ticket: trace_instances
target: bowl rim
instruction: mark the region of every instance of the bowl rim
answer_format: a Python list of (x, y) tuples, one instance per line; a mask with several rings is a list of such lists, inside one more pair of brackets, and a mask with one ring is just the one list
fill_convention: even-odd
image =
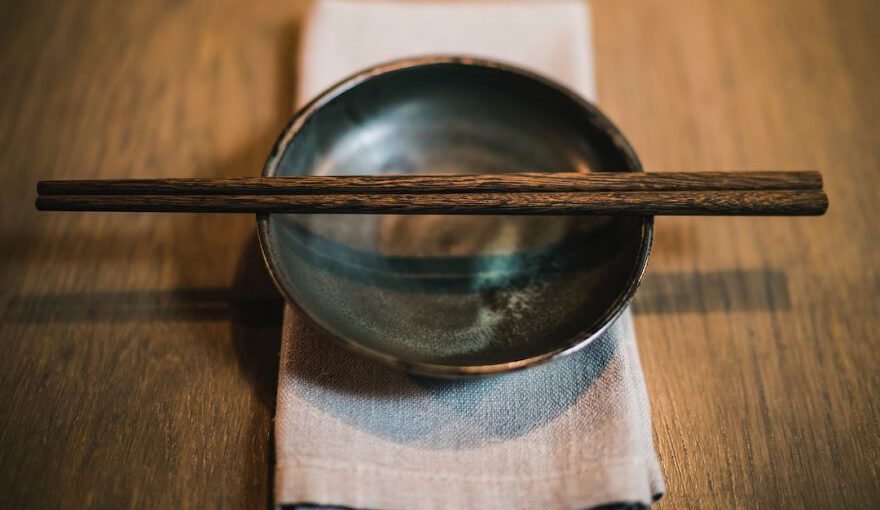
[[(353, 338), (339, 336), (323, 326), (318, 318), (313, 316), (300, 306), (282, 281), (283, 270), (279, 265), (272, 242), (270, 213), (259, 213), (257, 217), (259, 242), (264, 262), (273, 281), (287, 302), (319, 332), (352, 352), (404, 371), (426, 375), (451, 377), (487, 375), (518, 370), (564, 356), (584, 348), (605, 332), (608, 328), (623, 312), (637, 291), (646, 270), (653, 240), (653, 216), (643, 216), (637, 260), (629, 277), (627, 288), (590, 327), (558, 343), (558, 347), (536, 355), (517, 360), (499, 363), (476, 365), (441, 364), (403, 359), (360, 343)], [(455, 65), (493, 69), (517, 75), (556, 90), (580, 107), (594, 125), (606, 133), (627, 162), (628, 171), (642, 172), (642, 166), (634, 150), (618, 128), (595, 105), (567, 87), (542, 75), (507, 63), (476, 57), (439, 55), (399, 59), (370, 67), (347, 77), (328, 88), (294, 114), (275, 142), (262, 171), (263, 177), (274, 177), (287, 147), (305, 123), (325, 105), (351, 89), (379, 75), (404, 70), (441, 65)]]

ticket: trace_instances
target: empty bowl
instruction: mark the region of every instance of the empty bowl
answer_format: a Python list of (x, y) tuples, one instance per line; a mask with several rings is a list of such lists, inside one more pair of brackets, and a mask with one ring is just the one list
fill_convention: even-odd
[[(488, 374), (522, 368), (580, 349), (601, 334), (628, 304), (646, 267), (654, 228), (652, 217), (269, 214), (258, 216), (259, 237), (267, 265), (282, 294), (330, 338), (365, 356), (412, 372), (447, 376)], [(552, 171), (557, 172), (641, 171), (640, 163), (621, 133), (597, 108), (565, 88), (541, 76), (503, 64), (478, 59), (433, 57), (394, 62), (368, 69), (334, 86), (297, 113), (277, 142), (265, 166), (264, 176), (392, 174), (448, 174)]]

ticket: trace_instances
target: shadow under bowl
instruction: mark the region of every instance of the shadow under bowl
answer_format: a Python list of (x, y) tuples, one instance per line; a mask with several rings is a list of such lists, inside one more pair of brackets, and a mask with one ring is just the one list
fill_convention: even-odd
[[(282, 293), (331, 338), (360, 353), (409, 371), (435, 375), (472, 375), (494, 373), (525, 367), (583, 347), (602, 333), (631, 300), (647, 263), (653, 228), (652, 217), (559, 216), (343, 215), (272, 214), (258, 216), (259, 234), (267, 265)], [(486, 60), (434, 57), (394, 62), (364, 71), (338, 84), (300, 111), (281, 135), (265, 167), (264, 176), (463, 173), (641, 171), (639, 161), (622, 135), (598, 109), (563, 87), (526, 71)]]

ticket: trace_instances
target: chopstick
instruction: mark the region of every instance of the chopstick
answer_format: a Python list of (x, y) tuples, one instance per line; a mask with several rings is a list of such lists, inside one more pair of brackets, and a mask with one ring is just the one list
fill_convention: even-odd
[(822, 189), (822, 180), (820, 172), (810, 171), (783, 172), (766, 171), (762, 172), (662, 172), (640, 173), (607, 172), (587, 173), (525, 173), (457, 175), (391, 175), (264, 177), (250, 177), (215, 179), (174, 178), (166, 179), (40, 181), (36, 190), (43, 195), (106, 195), (223, 194), (228, 195), (251, 194), (324, 194), (347, 193), (427, 193), (506, 192), (642, 191), (748, 190), (754, 191), (786, 189)]
[(103, 180), (45, 181), (38, 183), (37, 210), (174, 212), (255, 213), (535, 214), (547, 215), (596, 214), (649, 215), (815, 215), (824, 213), (827, 208), (827, 198), (822, 190), (822, 177), (817, 171), (796, 172), (614, 173), (534, 173), (471, 175), (317, 176), (270, 178)]

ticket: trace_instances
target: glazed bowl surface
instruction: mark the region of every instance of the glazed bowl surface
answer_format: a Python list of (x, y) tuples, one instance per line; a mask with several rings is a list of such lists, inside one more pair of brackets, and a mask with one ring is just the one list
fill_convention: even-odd
[[(258, 216), (259, 237), (267, 265), (281, 292), (330, 338), (368, 357), (414, 372), (447, 376), (489, 374), (526, 367), (581, 348), (597, 337), (622, 312), (634, 294), (646, 266), (652, 238), (652, 217), (271, 214)], [(634, 152), (615, 126), (594, 106), (559, 85), (537, 75), (496, 62), (457, 57), (431, 57), (390, 63), (361, 72), (333, 87), (297, 113), (279, 139), (265, 167), (264, 176), (395, 174), (447, 174), (551, 171), (564, 172), (642, 171)]]

